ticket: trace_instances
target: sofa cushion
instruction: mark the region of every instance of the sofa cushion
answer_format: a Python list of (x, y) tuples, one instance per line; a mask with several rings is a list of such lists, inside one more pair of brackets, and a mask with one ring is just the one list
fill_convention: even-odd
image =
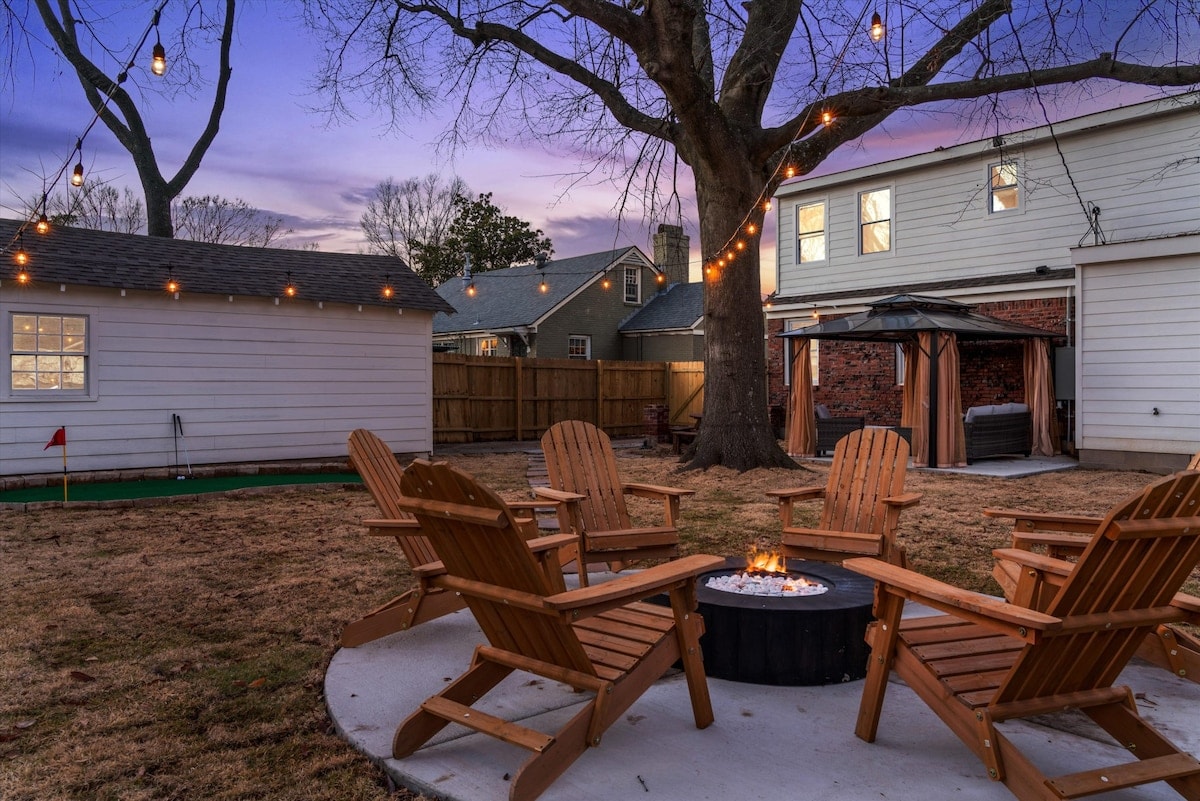
[(815, 417), (822, 419), (828, 419), (832, 418), (831, 412), (825, 404), (818, 404), (814, 407)]
[(990, 415), (995, 413), (995, 406), (989, 405), (984, 406), (977, 406), (969, 408), (964, 415), (964, 422), (968, 423), (979, 417)]

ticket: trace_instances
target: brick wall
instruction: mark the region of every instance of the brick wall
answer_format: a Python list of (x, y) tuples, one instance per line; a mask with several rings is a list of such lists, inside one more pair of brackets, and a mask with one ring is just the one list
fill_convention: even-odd
[[(895, 425), (899, 423), (902, 401), (902, 388), (896, 384), (895, 346), (890, 343), (825, 341), (820, 342), (820, 386), (814, 388), (814, 403), (825, 403), (835, 415), (864, 415), (872, 425)], [(1019, 340), (959, 342), (963, 409), (975, 405), (1022, 401), (1024, 396), (1023, 345)], [(985, 315), (1050, 331), (1063, 331), (1067, 300), (1062, 297), (978, 305), (976, 310)], [(783, 320), (767, 320), (768, 344), (768, 398), (771, 406), (786, 406), (789, 388), (783, 384), (783, 362), (787, 341), (776, 336), (783, 331)], [(1051, 344), (1064, 344), (1065, 338)], [(835, 318), (827, 315), (822, 321)]]

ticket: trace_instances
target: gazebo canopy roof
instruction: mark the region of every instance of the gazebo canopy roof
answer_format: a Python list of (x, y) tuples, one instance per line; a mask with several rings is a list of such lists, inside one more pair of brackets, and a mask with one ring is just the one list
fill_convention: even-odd
[(867, 304), (870, 310), (778, 334), (782, 337), (796, 338), (880, 341), (903, 341), (915, 339), (920, 332), (935, 331), (956, 334), (959, 339), (1005, 339), (1050, 338), (1061, 334), (993, 318), (976, 312), (973, 306), (938, 297), (915, 295), (897, 295)]

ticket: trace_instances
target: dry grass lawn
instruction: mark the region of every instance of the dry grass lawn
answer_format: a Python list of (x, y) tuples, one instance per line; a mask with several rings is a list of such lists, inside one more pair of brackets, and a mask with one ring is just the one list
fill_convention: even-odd
[[(365, 491), (308, 489), (131, 509), (0, 512), (0, 761), (0, 797), (9, 801), (180, 799), (416, 799), (389, 784), (383, 773), (334, 735), (322, 698), (323, 675), (344, 624), (408, 586), (412, 577), (393, 543), (365, 538), (359, 521), (376, 513)], [(902, 517), (901, 535), (915, 569), (962, 586), (991, 592), (990, 551), (1006, 542), (1006, 524), (981, 518), (980, 508), (995, 505), (1063, 512), (1098, 513), (1155, 478), (1144, 473), (1077, 470), (1015, 480), (910, 473), (908, 488), (926, 493), (923, 503)], [(673, 473), (678, 464), (670, 454), (626, 451), (620, 457), (625, 478), (693, 488), (698, 494), (684, 501), (683, 537), (687, 551), (737, 556), (752, 545), (777, 541), (777, 515), (764, 490), (824, 482), (824, 470)], [(527, 496), (524, 454), (454, 456), (450, 459), (511, 497)], [(649, 505), (636, 507), (642, 517), (656, 511)]]

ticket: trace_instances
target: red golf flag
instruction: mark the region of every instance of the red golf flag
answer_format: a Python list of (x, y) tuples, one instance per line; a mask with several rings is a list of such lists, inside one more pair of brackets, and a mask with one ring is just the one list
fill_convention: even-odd
[(54, 434), (43, 450), (56, 446), (66, 446), (66, 436), (65, 427), (60, 427)]

